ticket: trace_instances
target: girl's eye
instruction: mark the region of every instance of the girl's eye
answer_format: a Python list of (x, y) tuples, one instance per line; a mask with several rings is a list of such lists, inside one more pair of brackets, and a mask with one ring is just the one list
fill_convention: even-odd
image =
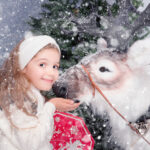
[(55, 69), (59, 69), (59, 66), (55, 65), (52, 67)]
[(41, 62), (40, 67), (45, 67), (45, 65), (46, 64), (42, 63)]

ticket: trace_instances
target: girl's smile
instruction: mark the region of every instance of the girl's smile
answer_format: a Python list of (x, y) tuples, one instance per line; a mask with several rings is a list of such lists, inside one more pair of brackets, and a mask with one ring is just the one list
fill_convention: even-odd
[(54, 80), (50, 79), (42, 78), (40, 79), (49, 84), (53, 84), (54, 82)]

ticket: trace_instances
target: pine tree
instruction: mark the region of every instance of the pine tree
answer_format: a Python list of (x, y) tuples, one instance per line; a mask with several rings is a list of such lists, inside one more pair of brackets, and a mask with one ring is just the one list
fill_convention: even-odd
[[(61, 67), (62, 71), (79, 62), (79, 60), (90, 53), (94, 53), (96, 50), (96, 42), (99, 37), (98, 35), (85, 32), (79, 29), (79, 28), (83, 26), (78, 26), (78, 23), (82, 25), (82, 24), (91, 29), (95, 26), (101, 30), (103, 30), (103, 26), (100, 23), (101, 18), (98, 16), (109, 16), (111, 12), (111, 14), (116, 15), (119, 9), (118, 0), (112, 5), (108, 4), (106, 0), (49, 0), (49, 2), (42, 4), (42, 13), (40, 14), (40, 18), (34, 18), (33, 16), (29, 22), (32, 32), (39, 34), (43, 34), (50, 35), (55, 38), (60, 46), (62, 54)], [(109, 119), (107, 115), (102, 116), (98, 116), (92, 112), (89, 106), (82, 105), (73, 113), (76, 113), (83, 118), (95, 141), (94, 150), (122, 150), (112, 138), (111, 140), (111, 128), (109, 124)], [(140, 0), (132, 0), (133, 4), (137, 8), (142, 4)], [(54, 93), (49, 92), (45, 94), (49, 99)], [(94, 13), (93, 18), (88, 18), (92, 16)], [(135, 37), (139, 37), (136, 34)], [(132, 17), (133, 21), (135, 19)], [(91, 25), (91, 27), (87, 25)]]
[[(84, 56), (90, 53), (92, 53), (96, 51), (96, 42), (98, 37), (86, 33), (78, 32), (77, 33), (78, 30), (76, 24), (72, 21), (73, 17), (80, 18), (80, 22), (84, 22), (88, 21), (84, 18), (95, 12), (96, 10), (98, 14), (104, 15), (107, 14), (108, 5), (106, 1), (100, 0), (94, 0), (90, 1), (86, 0), (49, 0), (49, 2), (47, 3), (42, 4), (42, 6), (43, 10), (41, 14), (41, 18), (37, 18), (31, 17), (31, 19), (29, 22), (30, 26), (31, 25), (33, 33), (50, 35), (55, 38), (60, 46), (62, 53), (61, 68), (65, 69), (75, 64)], [(117, 11), (117, 6), (115, 3), (112, 7), (112, 11)], [(99, 19), (101, 18), (97, 18), (97, 26), (99, 26)]]

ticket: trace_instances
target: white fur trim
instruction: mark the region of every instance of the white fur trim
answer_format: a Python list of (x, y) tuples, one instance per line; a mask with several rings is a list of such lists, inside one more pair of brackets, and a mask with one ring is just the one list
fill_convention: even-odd
[(60, 52), (60, 49), (58, 45), (55, 40), (51, 37), (46, 35), (41, 35), (37, 36), (33, 36), (26, 39), (22, 42), (19, 48), (19, 60), (20, 68), (23, 69), (24, 69), (24, 68), (35, 55), (44, 47), (48, 44), (52, 44), (56, 46), (59, 52)]

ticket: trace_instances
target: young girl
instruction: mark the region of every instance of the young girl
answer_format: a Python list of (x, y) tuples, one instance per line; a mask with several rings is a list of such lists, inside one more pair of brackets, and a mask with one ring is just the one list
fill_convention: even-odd
[(57, 43), (52, 37), (44, 35), (38, 36), (33, 36), (26, 39), (19, 43), (16, 47), (11, 53), (9, 57), (5, 62), (2, 67), (0, 71), (0, 150), (48, 150), (53, 149), (49, 142), (52, 136), (53, 132), (53, 115), (55, 110), (64, 111), (68, 111), (76, 109), (79, 105), (70, 100), (59, 98), (53, 98), (46, 102), (43, 96), (41, 95), (40, 90), (46, 91), (51, 89), (53, 83), (57, 80), (58, 76), (58, 72), (60, 57), (60, 49)]

